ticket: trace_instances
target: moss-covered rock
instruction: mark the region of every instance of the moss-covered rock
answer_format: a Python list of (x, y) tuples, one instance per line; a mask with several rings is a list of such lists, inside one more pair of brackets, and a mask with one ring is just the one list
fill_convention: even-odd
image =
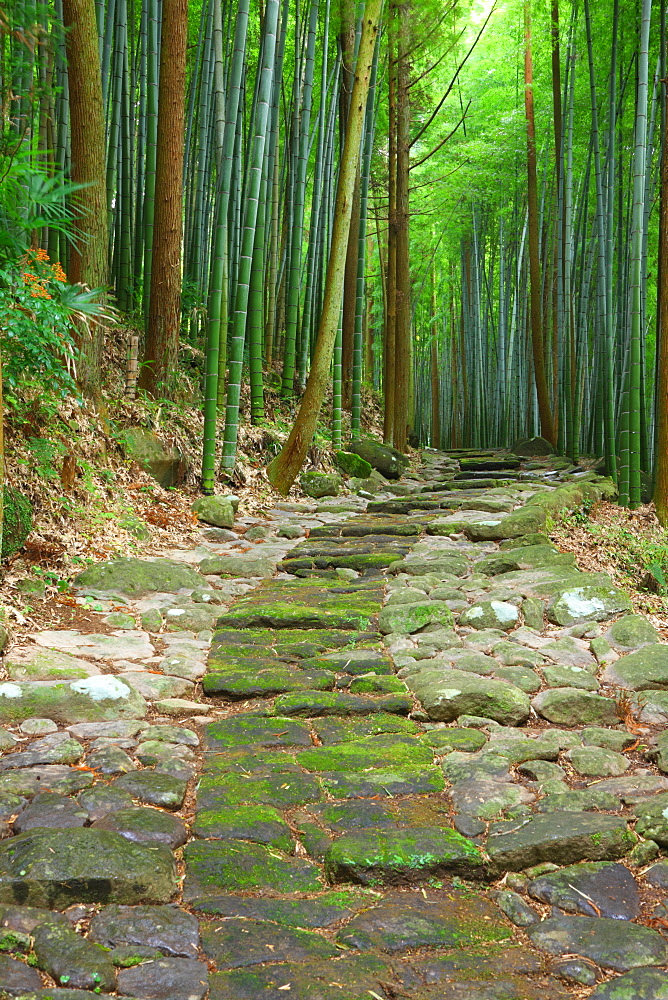
[(571, 687), (562, 687), (541, 692), (532, 700), (532, 705), (538, 715), (556, 724), (569, 726), (586, 725), (616, 725), (619, 721), (616, 702), (612, 699), (604, 697), (595, 693)]
[(654, 627), (644, 616), (633, 614), (627, 614), (615, 621), (607, 632), (605, 637), (611, 645), (621, 651), (637, 649), (660, 641), (660, 635)]
[(384, 446), (377, 442), (369, 440), (353, 441), (348, 447), (349, 451), (359, 456), (367, 462), (378, 472), (387, 479), (398, 479), (407, 469), (409, 462), (407, 457), (395, 449)]
[(28, 498), (12, 487), (5, 485), (2, 527), (2, 545), (1, 556), (3, 560), (9, 558), (21, 549), (32, 529), (33, 523), (33, 512), (32, 505)]
[(608, 619), (618, 613), (632, 611), (632, 603), (626, 594), (614, 587), (600, 586), (577, 586), (563, 590), (552, 598), (547, 607), (547, 618), (556, 625), (568, 626), (586, 621), (600, 621)]
[(434, 828), (424, 828), (416, 830), (365, 830), (346, 834), (335, 842), (325, 856), (325, 872), (331, 882), (351, 882), (364, 885), (401, 884), (413, 884), (448, 875), (477, 875), (483, 867), (482, 856), (474, 844), (453, 830)]
[(127, 458), (135, 462), (148, 473), (165, 489), (179, 485), (185, 477), (186, 465), (183, 455), (178, 447), (164, 443), (151, 429), (141, 427), (129, 427), (123, 433), (123, 446)]
[(207, 585), (200, 575), (187, 565), (165, 559), (145, 560), (134, 558), (123, 558), (113, 561), (95, 564), (86, 570), (75, 579), (76, 586), (126, 594), (135, 598), (154, 592), (176, 593), (180, 588), (201, 589)]
[(364, 771), (370, 768), (387, 768), (410, 766), (430, 766), (433, 762), (433, 751), (410, 737), (386, 735), (379, 735), (362, 740), (338, 744), (328, 747), (317, 747), (300, 752), (297, 756), (297, 760), (307, 771), (328, 772), (338, 771), (349, 772)]
[(255, 804), (235, 806), (226, 805), (220, 809), (202, 810), (197, 813), (192, 829), (193, 834), (197, 837), (205, 839), (236, 839), (274, 846), (290, 854), (294, 852), (294, 843), (290, 829), (276, 809), (267, 805)]
[(364, 480), (369, 478), (372, 471), (372, 467), (370, 463), (355, 453), (340, 450), (335, 452), (334, 459), (338, 468), (344, 475)]
[(194, 502), (191, 508), (192, 512), (196, 514), (201, 522), (221, 528), (233, 528), (235, 511), (229, 498), (220, 496), (205, 496)]
[(286, 894), (296, 892), (316, 892), (323, 888), (318, 868), (310, 862), (277, 854), (276, 849), (259, 844), (245, 843), (242, 848), (238, 843), (219, 841), (195, 841), (187, 845), (184, 852), (186, 875), (184, 886), (184, 901), (196, 904), (202, 898), (206, 898), (213, 893), (222, 894), (232, 892), (262, 891), (268, 894)]
[(316, 499), (329, 496), (338, 496), (342, 485), (342, 480), (340, 475), (333, 473), (321, 473), (313, 471), (303, 473), (300, 477), (300, 485), (302, 490), (306, 495)]

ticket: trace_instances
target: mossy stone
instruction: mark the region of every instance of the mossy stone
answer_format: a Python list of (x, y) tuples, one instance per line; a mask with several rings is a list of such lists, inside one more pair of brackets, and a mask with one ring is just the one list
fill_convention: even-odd
[(341, 743), (328, 747), (317, 747), (300, 752), (297, 756), (298, 763), (307, 770), (319, 772), (341, 771), (347, 773), (367, 770), (371, 768), (380, 768), (391, 770), (396, 767), (428, 767), (433, 764), (433, 751), (410, 737), (386, 735), (378, 735), (362, 740), (346, 743)]
[(157, 633), (161, 630), (163, 622), (163, 617), (161, 611), (156, 608), (150, 608), (141, 615), (141, 624), (142, 628), (151, 633)]
[(623, 616), (612, 624), (606, 636), (612, 645), (625, 649), (637, 649), (643, 646), (659, 642), (660, 638), (659, 634), (652, 624), (642, 615), (629, 614)]
[(487, 738), (481, 731), (468, 728), (444, 728), (444, 729), (428, 731), (421, 737), (421, 741), (439, 750), (453, 750), (467, 752), (474, 752), (482, 748), (487, 743)]
[(359, 456), (351, 452), (339, 450), (335, 452), (334, 461), (338, 468), (344, 475), (360, 479), (368, 479), (371, 474), (372, 468), (371, 464)]
[(32, 529), (33, 523), (33, 509), (30, 500), (15, 488), (5, 485), (4, 492), (1, 559), (6, 560), (12, 556), (21, 549)]
[(370, 675), (355, 678), (351, 683), (349, 687), (350, 692), (354, 694), (358, 693), (365, 694), (402, 692), (406, 692), (406, 687), (402, 680), (395, 677)]
[(406, 715), (412, 710), (413, 704), (410, 698), (401, 694), (387, 695), (376, 700), (366, 697), (338, 692), (305, 691), (300, 693), (292, 693), (279, 696), (275, 702), (275, 709), (279, 714), (312, 717), (333, 715), (355, 716), (372, 714), (377, 711), (388, 711)]
[(379, 712), (363, 718), (335, 719), (318, 719), (314, 721), (313, 727), (322, 745), (327, 746), (348, 741), (361, 739), (365, 737), (382, 733), (400, 733), (413, 734), (418, 732), (418, 726), (413, 720)]
[(207, 724), (204, 731), (205, 748), (219, 750), (244, 746), (279, 747), (297, 746), (310, 747), (312, 743), (308, 726), (293, 719), (277, 716), (269, 719), (256, 716), (239, 714), (226, 719)]
[(506, 681), (528, 694), (533, 694), (539, 690), (541, 686), (541, 681), (536, 672), (529, 668), (516, 665), (498, 667), (494, 674), (495, 678)]
[(75, 902), (168, 903), (177, 888), (173, 858), (169, 849), (161, 845), (149, 846), (132, 843), (117, 833), (87, 828), (69, 828), (65, 830), (49, 829), (35, 829), (0, 843), (0, 902), (15, 902), (49, 909), (64, 908)]
[(548, 687), (553, 688), (565, 687), (576, 688), (591, 691), (599, 690), (599, 684), (595, 677), (582, 667), (567, 665), (545, 665), (542, 670), (543, 676)]
[(263, 776), (255, 775), (247, 776), (242, 773), (230, 773), (222, 775), (204, 775), (200, 781), (197, 794), (199, 808), (205, 810), (219, 810), (227, 806), (247, 805), (251, 803), (265, 804), (285, 809), (322, 800), (323, 794), (319, 782), (312, 775), (296, 774), (282, 774)]
[(581, 774), (587, 777), (615, 777), (624, 773), (630, 767), (630, 761), (621, 754), (603, 747), (593, 746), (573, 747), (566, 755), (576, 770)]
[[(426, 899), (419, 893), (392, 893), (363, 910), (338, 932), (336, 939), (340, 944), (366, 952), (370, 950), (394, 954), (411, 952), (421, 949), (455, 949), (454, 956), (466, 954), (464, 950), (475, 944), (505, 941), (512, 936), (512, 930), (501, 916), (496, 906), (483, 896), (466, 890), (452, 888), (442, 897), (428, 892)], [(446, 962), (453, 968), (453, 954), (449, 953)]]
[(207, 524), (222, 528), (232, 528), (234, 524), (234, 510), (229, 498), (220, 496), (205, 496), (194, 502), (191, 508), (192, 512), (198, 515), (199, 520)]
[(553, 723), (570, 726), (584, 725), (615, 726), (619, 721), (616, 702), (612, 699), (587, 691), (571, 687), (563, 687), (539, 692), (532, 701), (532, 705), (538, 715)]
[(480, 872), (483, 866), (482, 856), (474, 844), (453, 830), (434, 828), (423, 828), (416, 830), (389, 831), (385, 830), (365, 830), (347, 834), (335, 841), (325, 857), (325, 872), (331, 882), (351, 882), (364, 885), (399, 884), (414, 884), (449, 875), (474, 875)]
[(601, 727), (585, 727), (582, 732), (582, 741), (585, 746), (591, 746), (602, 747), (620, 753), (636, 742), (637, 737), (626, 731), (612, 729)]
[(230, 895), (221, 895), (206, 901), (200, 900), (198, 908), (203, 912), (228, 917), (240, 917), (267, 920), (283, 926), (307, 928), (327, 927), (351, 916), (352, 910), (362, 902), (356, 890), (344, 890), (327, 892), (305, 899), (280, 899), (268, 897), (242, 897)]
[(668, 972), (659, 969), (645, 968), (639, 968), (611, 980), (598, 986), (590, 996), (590, 1000), (642, 1000), (668, 1000)]
[(77, 587), (123, 593), (136, 598), (154, 592), (176, 593), (180, 588), (201, 589), (206, 583), (199, 574), (185, 564), (164, 559), (144, 560), (128, 557), (104, 563), (99, 563), (90, 567), (77, 577), (74, 582)]
[(263, 891), (267, 893), (287, 894), (297, 892), (316, 892), (322, 889), (318, 868), (309, 862), (277, 854), (275, 849), (258, 844), (216, 841), (196, 841), (188, 844), (184, 851), (186, 874), (184, 886), (184, 901), (196, 904), (199, 898), (222, 892)]
[(496, 629), (507, 631), (514, 629), (519, 623), (519, 610), (515, 605), (505, 601), (493, 600), (476, 602), (459, 616), (459, 625), (471, 627), (477, 630)]
[(213, 839), (236, 839), (271, 845), (291, 854), (295, 847), (290, 829), (277, 810), (268, 805), (255, 805), (230, 807), (229, 804), (218, 810), (202, 810), (197, 813), (191, 830), (195, 837)]
[(338, 496), (342, 485), (342, 480), (340, 475), (332, 473), (304, 472), (300, 477), (300, 486), (303, 492), (308, 496), (316, 499), (328, 496)]
[(391, 769), (374, 769), (346, 774), (342, 772), (330, 772), (322, 775), (322, 785), (331, 796), (338, 799), (376, 797), (425, 794), (432, 794), (442, 792), (446, 786), (442, 771), (436, 767), (404, 767)]
[(217, 968), (221, 970), (263, 964), (267, 959), (269, 951), (272, 961), (304, 961), (315, 958), (333, 958), (339, 954), (338, 949), (323, 937), (312, 932), (296, 929), (289, 929), (266, 921), (233, 918), (221, 923), (205, 923), (202, 927), (202, 949), (207, 957), (215, 961)]
[(574, 864), (580, 861), (615, 860), (625, 856), (634, 846), (636, 838), (628, 829), (624, 818), (594, 813), (555, 812), (536, 815), (519, 825), (513, 819), (495, 824), (489, 833), (486, 848), (497, 871), (520, 871), (547, 861), (560, 865)]
[(384, 634), (394, 633), (403, 634), (410, 634), (421, 630), (429, 625), (453, 626), (454, 620), (452, 612), (444, 602), (434, 601), (427, 601), (423, 603), (409, 604), (398, 604), (386, 606), (379, 614), (379, 629)]
[(627, 689), (638, 691), (668, 688), (668, 645), (660, 643), (654, 643), (644, 646), (635, 652), (630, 653), (607, 665), (603, 677), (605, 681)]
[(145, 701), (128, 683), (113, 675), (98, 675), (71, 681), (37, 681), (0, 683), (0, 722), (17, 723), (30, 718), (48, 718), (65, 725), (79, 723), (144, 717), (149, 709)]
[(327, 691), (333, 687), (333, 675), (326, 670), (294, 670), (279, 667), (273, 668), (264, 667), (261, 671), (253, 672), (230, 669), (226, 670), (214, 669), (206, 673), (202, 680), (202, 688), (205, 695), (222, 695), (236, 699), (242, 699), (258, 697), (266, 697), (291, 691), (314, 690)]
[(464, 528), (466, 535), (473, 541), (486, 541), (512, 538), (538, 532), (544, 527), (546, 518), (543, 510), (538, 507), (525, 506), (505, 516), (491, 516), (487, 520), (468, 523)]
[(633, 610), (629, 597), (621, 591), (611, 586), (586, 586), (563, 589), (547, 605), (547, 618), (556, 625), (568, 626), (587, 621), (603, 621), (619, 613)]

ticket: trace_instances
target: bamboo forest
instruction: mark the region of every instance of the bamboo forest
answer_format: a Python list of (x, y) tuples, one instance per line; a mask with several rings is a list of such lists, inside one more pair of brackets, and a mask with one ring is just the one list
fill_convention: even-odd
[[(112, 304), (134, 357), (139, 392), (169, 399), (185, 364), (203, 413), (202, 487), (205, 493), (234, 471), (240, 422), (263, 423), (267, 389), (292, 405), (292, 434), (268, 474), (279, 490), (289, 489), (304, 461), (326, 398), (332, 448), (359, 437), (367, 398), (379, 400), (385, 442), (404, 452), (408, 443), (437, 447), (508, 447), (518, 439), (541, 435), (561, 454), (601, 456), (625, 506), (636, 507), (658, 489), (657, 507), (665, 517), (668, 371), (661, 333), (665, 293), (661, 250), (668, 214), (662, 152), (666, 130), (665, 10), (655, 3), (513, 3), (421, 1), (410, 4), (291, 2), (136, 0), (15, 0), (3, 12), (4, 221), (6, 281), (21, 267), (21, 254), (44, 254), (38, 275), (58, 261), (73, 289), (104, 290), (85, 305)], [(76, 383), (89, 397), (99, 390), (105, 326), (95, 320), (64, 349), (76, 353)]]
[(668, 1000), (668, 0), (0, 0), (0, 1000)]

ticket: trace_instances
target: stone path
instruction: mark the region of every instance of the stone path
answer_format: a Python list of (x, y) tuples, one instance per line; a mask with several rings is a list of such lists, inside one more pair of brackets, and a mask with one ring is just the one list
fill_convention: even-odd
[(263, 521), (239, 521), (235, 530), (204, 528), (200, 547), (152, 561), (124, 560), (91, 568), (77, 581), (76, 600), (100, 625), (40, 632), (5, 656), (0, 694), (0, 998), (83, 1000), (94, 995), (150, 1000), (399, 1000), (549, 1000), (590, 996), (599, 1000), (668, 1000), (668, 861), (659, 859), (668, 842), (668, 647), (605, 575), (581, 573), (545, 536), (546, 512), (605, 490), (605, 484), (556, 460), (520, 461), (498, 453), (426, 453), (419, 478), (382, 485), (377, 495), (275, 506)]

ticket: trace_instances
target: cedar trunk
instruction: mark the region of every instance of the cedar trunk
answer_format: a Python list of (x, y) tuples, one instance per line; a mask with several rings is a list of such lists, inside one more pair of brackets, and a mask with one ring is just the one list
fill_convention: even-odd
[(409, 244), (409, 158), (410, 136), (409, 69), (408, 53), (409, 45), (409, 10), (406, 4), (398, 6), (397, 118), (396, 165), (396, 309), (395, 350), (394, 445), (399, 451), (405, 451), (407, 446), (410, 418), (411, 318)]
[(166, 393), (165, 384), (169, 376), (174, 374), (177, 366), (180, 318), (182, 233), (182, 182), (184, 139), (187, 22), (187, 0), (164, 0), (161, 38), (157, 135), (155, 208), (150, 300), (144, 361), (139, 385), (153, 396)]
[[(70, 177), (73, 182), (84, 185), (74, 196), (78, 238), (71, 248), (68, 278), (73, 283), (82, 283), (92, 288), (105, 287), (108, 282), (108, 236), (106, 190), (105, 131), (97, 26), (94, 0), (63, 0), (63, 20), (66, 31), (66, 45), (68, 72), (71, 157)], [(97, 392), (102, 341), (102, 327), (91, 323), (90, 331), (78, 329), (78, 344), (80, 352), (78, 377), (83, 390), (89, 395)]]

